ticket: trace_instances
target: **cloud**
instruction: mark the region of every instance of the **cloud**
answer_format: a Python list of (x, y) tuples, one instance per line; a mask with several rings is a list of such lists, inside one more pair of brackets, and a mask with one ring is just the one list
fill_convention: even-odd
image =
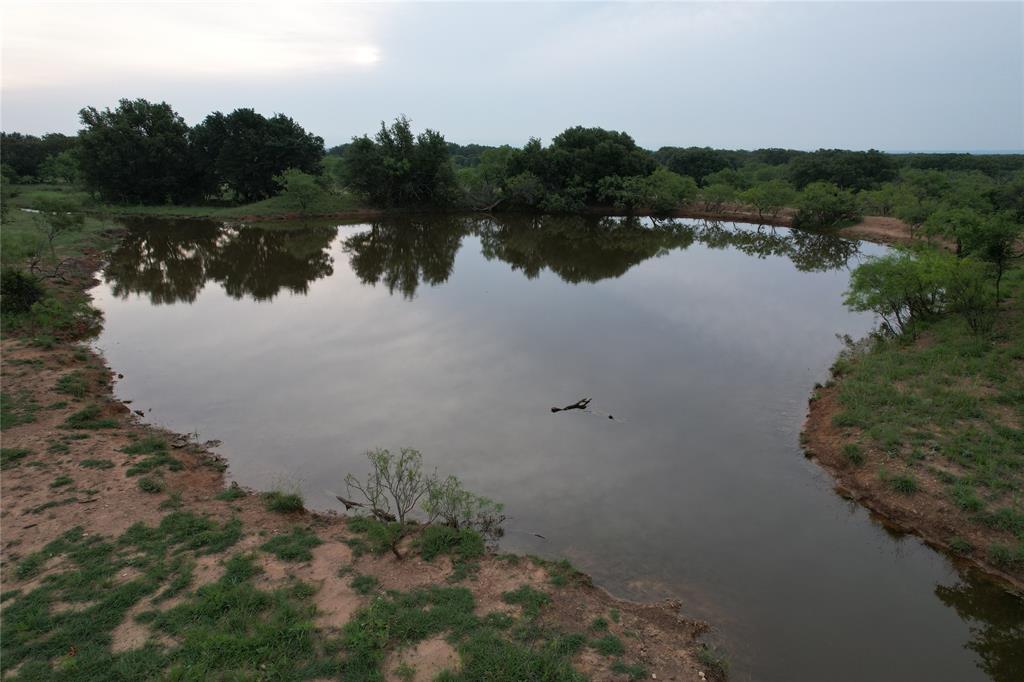
[(333, 73), (368, 68), (385, 58), (376, 37), (381, 23), (394, 8), (362, 5), (212, 4), (13, 3), (6, 6), (3, 13), (3, 82), (5, 89), (39, 88), (147, 77), (242, 79), (271, 78), (292, 74)]

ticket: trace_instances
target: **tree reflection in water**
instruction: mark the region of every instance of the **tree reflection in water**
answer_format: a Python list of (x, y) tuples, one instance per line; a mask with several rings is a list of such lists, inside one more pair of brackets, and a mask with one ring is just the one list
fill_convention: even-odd
[[(341, 244), (353, 271), (365, 285), (382, 283), (391, 292), (413, 300), (420, 285), (437, 286), (450, 278), (464, 236), (478, 236), (484, 258), (503, 261), (532, 280), (546, 269), (573, 285), (620, 277), (640, 263), (674, 249), (686, 249), (696, 242), (712, 249), (734, 249), (755, 257), (786, 257), (801, 271), (819, 271), (843, 268), (858, 254), (858, 243), (826, 234), (771, 228), (618, 217), (520, 216), (398, 216), (372, 223), (369, 228), (346, 237)], [(218, 282), (233, 298), (273, 299), (282, 289), (295, 293), (306, 293), (311, 282), (333, 274), (333, 260), (328, 249), (337, 234), (337, 227), (275, 227), (270, 229), (193, 220), (130, 221), (128, 231), (104, 272), (116, 295), (147, 294), (153, 303), (193, 302), (207, 281)]]
[(333, 260), (328, 249), (337, 234), (337, 227), (305, 227), (281, 229), (261, 229), (233, 226), (211, 221), (183, 220), (127, 221), (128, 231), (103, 272), (115, 295), (122, 297), (135, 293), (147, 295), (154, 304), (193, 302), (208, 280), (220, 283), (228, 294), (237, 299), (248, 297), (258, 300), (270, 300), (283, 289), (305, 295), (311, 282), (333, 274)]

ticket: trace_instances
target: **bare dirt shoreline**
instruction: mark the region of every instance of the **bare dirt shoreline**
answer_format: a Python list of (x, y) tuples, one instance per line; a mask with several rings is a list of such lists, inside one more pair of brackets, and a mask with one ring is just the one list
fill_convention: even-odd
[[(113, 398), (114, 373), (100, 356), (84, 344), (62, 343), (42, 349), (21, 338), (4, 336), (0, 364), (4, 392), (35, 404), (35, 420), (3, 430), (3, 448), (29, 451), (0, 475), (3, 592), (28, 592), (67, 566), (61, 561), (47, 561), (38, 574), (19, 579), (18, 562), (43, 548), (71, 528), (79, 525), (90, 535), (114, 538), (139, 521), (153, 527), (166, 517), (169, 495), (143, 492), (126, 470), (140, 459), (123, 451), (137, 439), (155, 436), (175, 445), (169, 452), (183, 466), (158, 473), (167, 493), (177, 496), (178, 508), (224, 522), (237, 517), (243, 524), (243, 537), (224, 552), (197, 557), (191, 590), (220, 579), (226, 558), (238, 552), (254, 552), (267, 539), (304, 525), (322, 540), (308, 562), (287, 562), (267, 552), (257, 552), (261, 573), (257, 583), (264, 590), (287, 585), (298, 579), (315, 587), (315, 627), (330, 637), (375, 597), (358, 593), (339, 569), (348, 565), (379, 582), (376, 593), (445, 584), (454, 571), (452, 561), (443, 556), (427, 561), (412, 551), (400, 562), (390, 555), (356, 555), (347, 543), (356, 537), (344, 517), (307, 511), (285, 514), (268, 511), (259, 494), (249, 492), (235, 500), (217, 500), (224, 487), (223, 463), (203, 446), (139, 421), (129, 406)], [(656, 679), (693, 681), (717, 678), (715, 669), (699, 662), (700, 638), (709, 625), (680, 616), (681, 603), (641, 604), (615, 598), (580, 575), (564, 584), (553, 584), (549, 565), (529, 559), (487, 554), (475, 574), (457, 584), (471, 590), (480, 615), (497, 612), (517, 616), (520, 607), (506, 603), (501, 595), (526, 585), (550, 595), (539, 619), (545, 626), (587, 634), (587, 625), (600, 617), (608, 621), (607, 632), (621, 639), (626, 651), (613, 659), (586, 647), (572, 658), (574, 667), (596, 681), (629, 679), (612, 665), (639, 666)], [(402, 651), (391, 651), (385, 665), (385, 678), (394, 681), (399, 663), (414, 665), (417, 679), (432, 679), (441, 669), (459, 666), (458, 653), (440, 637)], [(111, 651), (123, 652), (169, 643), (133, 616), (156, 605), (145, 598), (112, 633)], [(100, 406), (99, 418), (114, 420), (112, 427), (71, 433), (63, 421), (89, 403)], [(93, 252), (74, 261), (67, 287), (84, 291), (94, 284), (93, 274), (101, 264), (101, 254)], [(72, 397), (56, 390), (57, 380), (77, 370), (86, 378), (84, 394)], [(157, 607), (164, 609), (184, 600), (181, 595)], [(73, 483), (55, 489), (58, 479), (71, 478)]]

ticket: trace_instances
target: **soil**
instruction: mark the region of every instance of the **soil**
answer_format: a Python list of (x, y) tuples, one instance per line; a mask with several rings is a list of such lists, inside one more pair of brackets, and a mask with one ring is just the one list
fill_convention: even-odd
[[(169, 512), (159, 507), (169, 495), (144, 493), (126, 472), (133, 460), (122, 451), (137, 438), (158, 434), (177, 447), (188, 439), (140, 422), (127, 405), (114, 399), (111, 385), (116, 374), (85, 344), (59, 343), (49, 349), (34, 347), (28, 340), (7, 335), (0, 343), (0, 375), (5, 393), (30, 395), (38, 406), (35, 421), (6, 429), (2, 434), (3, 448), (26, 448), (32, 453), (0, 474), (2, 557), (2, 590), (29, 589), (58, 569), (61, 559), (50, 561), (30, 580), (19, 580), (14, 569), (20, 558), (41, 549), (71, 527), (82, 526), (87, 533), (114, 537), (140, 521), (153, 526)], [(260, 496), (252, 491), (235, 500), (216, 500), (225, 485), (222, 461), (202, 445), (191, 443), (169, 450), (184, 466), (161, 474), (169, 492), (180, 494), (180, 510), (207, 515), (221, 522), (238, 517), (243, 523), (243, 538), (223, 554), (199, 557), (191, 589), (216, 580), (223, 572), (222, 560), (237, 552), (254, 550), (274, 535), (288, 532), (297, 524), (309, 525), (323, 542), (306, 563), (285, 562), (270, 554), (259, 553), (263, 571), (256, 585), (266, 588), (285, 585), (295, 577), (317, 587), (315, 626), (328, 633), (340, 628), (373, 597), (357, 594), (340, 568), (350, 565), (361, 574), (377, 577), (381, 589), (405, 590), (418, 586), (443, 584), (454, 568), (443, 556), (430, 562), (411, 554), (399, 561), (391, 555), (354, 557), (344, 539), (356, 537), (343, 517), (306, 511), (284, 514), (267, 511)], [(527, 558), (514, 561), (491, 554), (482, 558), (477, 574), (459, 583), (473, 592), (480, 613), (517, 609), (501, 601), (501, 595), (526, 583), (549, 593), (552, 602), (542, 611), (541, 622), (577, 631), (595, 618), (618, 609), (622, 619), (610, 627), (626, 645), (624, 663), (643, 666), (661, 680), (700, 680), (714, 677), (697, 661), (698, 639), (709, 626), (680, 616), (680, 603), (642, 604), (621, 600), (582, 580), (555, 587), (544, 569)], [(425, 673), (459, 664), (447, 643), (428, 640), (391, 656), (389, 671), (404, 662)], [(132, 615), (153, 608), (170, 608), (180, 597), (159, 603), (140, 602), (114, 632), (112, 646), (115, 651), (131, 650), (160, 639)], [(89, 437), (68, 440), (64, 419), (87, 404), (101, 405), (102, 417), (114, 420), (116, 428), (79, 431)], [(102, 262), (95, 251), (75, 261), (68, 282), (58, 286), (84, 291), (94, 283), (92, 276)], [(625, 677), (610, 670), (613, 658), (580, 654), (573, 663), (593, 680), (621, 680)], [(72, 397), (55, 390), (59, 378), (76, 369), (87, 377), (85, 396)], [(113, 461), (112, 468), (94, 468), (81, 465), (86, 459)], [(53, 488), (52, 483), (62, 474), (74, 479), (71, 485)], [(65, 442), (67, 451), (53, 451), (57, 442)], [(64, 503), (41, 510), (41, 506), (55, 501)]]

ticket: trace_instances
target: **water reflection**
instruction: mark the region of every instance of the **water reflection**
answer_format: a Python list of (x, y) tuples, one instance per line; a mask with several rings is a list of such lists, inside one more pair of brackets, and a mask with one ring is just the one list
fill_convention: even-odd
[(337, 227), (313, 227), (270, 230), (231, 226), (217, 222), (191, 220), (153, 221), (125, 221), (129, 231), (113, 253), (104, 273), (115, 295), (123, 298), (136, 293), (146, 294), (154, 304), (194, 302), (207, 281), (218, 282), (233, 299), (248, 297), (261, 301), (273, 299), (282, 289), (301, 294), (307, 293), (310, 282), (333, 274), (333, 260), (327, 249), (337, 234)]
[(1024, 599), (1008, 599), (1006, 593), (983, 578), (968, 574), (962, 581), (952, 587), (941, 585), (936, 587), (935, 594), (944, 604), (955, 609), (961, 618), (969, 623), (972, 637), (964, 646), (978, 654), (978, 665), (995, 680), (1009, 682), (1019, 680), (1024, 668)]
[(408, 299), (413, 299), (420, 282), (435, 286), (448, 280), (463, 238), (472, 229), (464, 219), (453, 217), (430, 218), (415, 218), (400, 220), (395, 219), (373, 223), (368, 231), (357, 233), (344, 240), (343, 248), (350, 256), (350, 266), (364, 284), (384, 283), (392, 294), (397, 290)]
[[(434, 216), (390, 218), (370, 224), (370, 228), (347, 237), (342, 244), (352, 269), (364, 284), (383, 284), (391, 292), (412, 300), (421, 284), (436, 286), (448, 281), (465, 236), (478, 236), (482, 255), (489, 260), (501, 260), (531, 280), (547, 269), (569, 284), (592, 283), (619, 277), (646, 260), (699, 243), (713, 249), (734, 249), (755, 257), (781, 256), (790, 259), (800, 271), (824, 271), (842, 268), (858, 254), (859, 244), (830, 235), (766, 227), (751, 228), (706, 221), (655, 220), (634, 218), (566, 216), (507, 216), (497, 217)], [(153, 303), (193, 302), (207, 281), (218, 282), (231, 297), (270, 300), (282, 290), (305, 294), (310, 283), (334, 273), (329, 247), (337, 233), (337, 227), (305, 227), (282, 229), (261, 229), (197, 220), (157, 221), (129, 220), (127, 236), (114, 252), (105, 274), (117, 296), (146, 293)]]

